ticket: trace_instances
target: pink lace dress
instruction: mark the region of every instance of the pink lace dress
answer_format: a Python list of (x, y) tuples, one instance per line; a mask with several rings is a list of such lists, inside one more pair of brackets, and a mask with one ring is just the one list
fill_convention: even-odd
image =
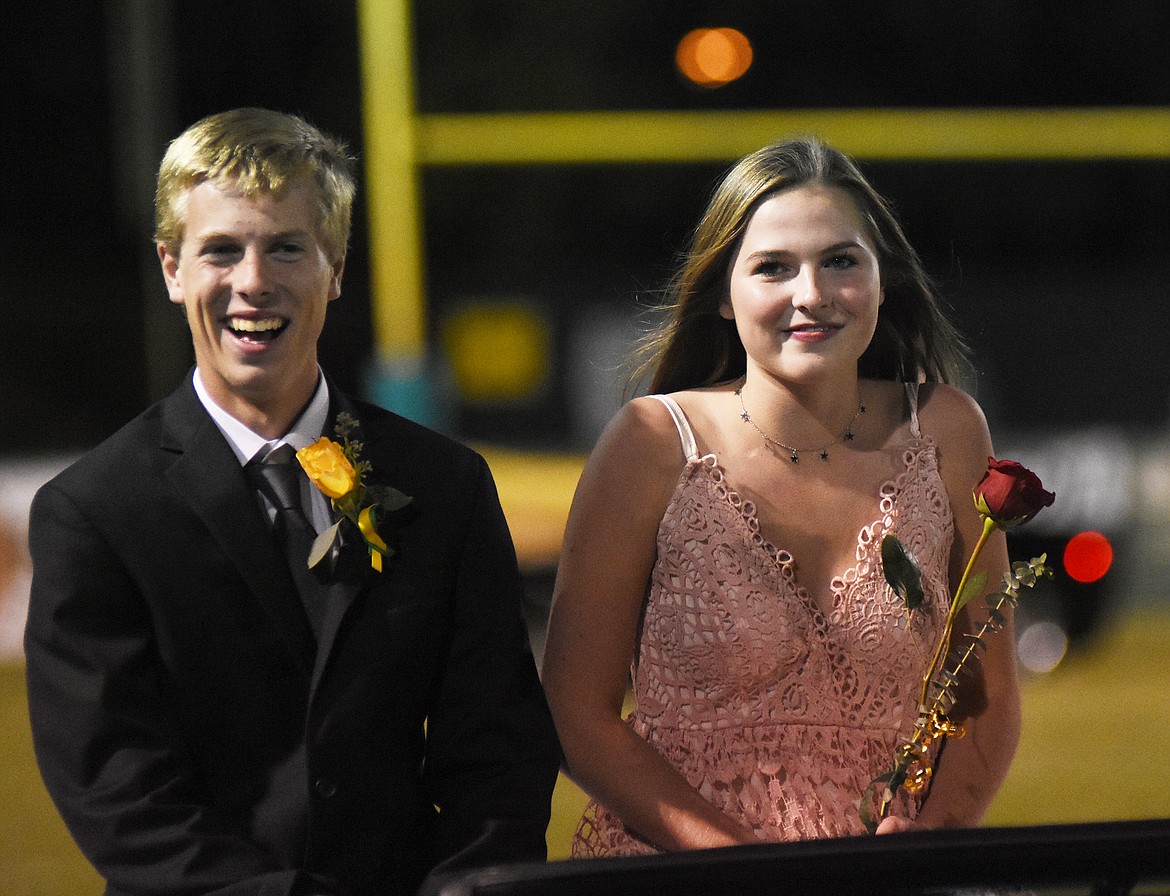
[[(855, 564), (832, 581), (832, 610), (824, 616), (796, 579), (793, 556), (762, 538), (754, 506), (728, 487), (714, 455), (700, 457), (686, 417), (672, 399), (657, 395), (673, 414), (688, 459), (657, 532), (657, 550), (633, 673), (635, 708), (629, 723), (708, 800), (770, 842), (864, 834), (858, 805), (872, 779), (890, 770), (895, 744), (913, 728), (922, 673), (937, 641), (948, 602), (947, 570), (954, 525), (933, 442), (918, 430), (916, 386), (909, 386), (912, 441), (903, 450), (900, 467), (875, 497), (875, 520), (858, 534)], [(575, 834), (573, 856), (644, 854), (657, 851), (602, 806), (591, 801)], [(921, 563), (926, 594), (925, 604), (910, 615), (882, 578), (879, 543), (887, 533), (895, 533)], [(903, 796), (897, 812), (913, 817), (919, 808)]]

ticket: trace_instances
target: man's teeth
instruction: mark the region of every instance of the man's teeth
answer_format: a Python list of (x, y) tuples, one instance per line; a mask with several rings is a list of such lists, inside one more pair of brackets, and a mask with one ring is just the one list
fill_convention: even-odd
[(277, 318), (261, 320), (241, 319), (231, 319), (228, 324), (233, 331), (254, 333), (271, 331), (279, 329), (283, 326), (283, 321)]

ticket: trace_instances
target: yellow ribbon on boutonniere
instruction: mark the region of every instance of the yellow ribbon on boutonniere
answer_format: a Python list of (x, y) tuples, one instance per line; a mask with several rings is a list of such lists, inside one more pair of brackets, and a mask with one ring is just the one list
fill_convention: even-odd
[(371, 566), (378, 572), (382, 572), (382, 557), (389, 552), (388, 546), (382, 537), (378, 533), (374, 519), (376, 507), (372, 505), (363, 509), (358, 516), (358, 527), (367, 544), (371, 548), (370, 552)]

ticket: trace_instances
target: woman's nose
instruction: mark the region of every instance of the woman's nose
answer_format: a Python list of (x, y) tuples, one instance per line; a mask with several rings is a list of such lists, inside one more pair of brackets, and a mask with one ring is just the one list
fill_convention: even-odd
[(804, 266), (799, 272), (794, 284), (794, 293), (793, 300), (794, 304), (800, 307), (809, 307), (818, 306), (824, 303), (824, 295), (818, 272), (814, 267)]

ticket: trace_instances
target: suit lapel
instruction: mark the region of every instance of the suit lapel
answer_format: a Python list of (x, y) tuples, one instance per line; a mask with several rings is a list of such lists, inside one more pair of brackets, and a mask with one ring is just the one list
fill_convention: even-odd
[[(365, 556), (364, 547), (352, 543), (353, 536), (351, 532), (340, 553), (334, 575), (326, 588), (327, 595), (312, 680), (312, 688), (315, 689), (326, 666), (345, 617), (353, 603), (368, 586), (372, 575), (377, 575), (368, 568), (368, 561), (362, 562)], [(329, 382), (331, 409), (325, 432), (328, 437), (334, 438), (336, 419), (339, 413), (344, 412), (358, 420), (355, 409), (333, 383)], [(351, 438), (356, 441), (365, 441), (359, 419), (358, 428)]]
[(314, 643), (312, 633), (287, 565), (268, 529), (236, 456), (199, 402), (189, 381), (168, 399), (163, 449), (177, 454), (165, 475), (200, 517), (262, 605), (299, 666), (308, 676), (313, 666)]
[(316, 689), (333, 649), (344, 619), (350, 608), (368, 584), (368, 575), (363, 575), (360, 570), (347, 570), (346, 567), (352, 565), (352, 558), (341, 560), (337, 573), (341, 577), (329, 582), (325, 589), (326, 594), (325, 609), (322, 617), (320, 637), (317, 646), (317, 653), (312, 675), (312, 690)]

